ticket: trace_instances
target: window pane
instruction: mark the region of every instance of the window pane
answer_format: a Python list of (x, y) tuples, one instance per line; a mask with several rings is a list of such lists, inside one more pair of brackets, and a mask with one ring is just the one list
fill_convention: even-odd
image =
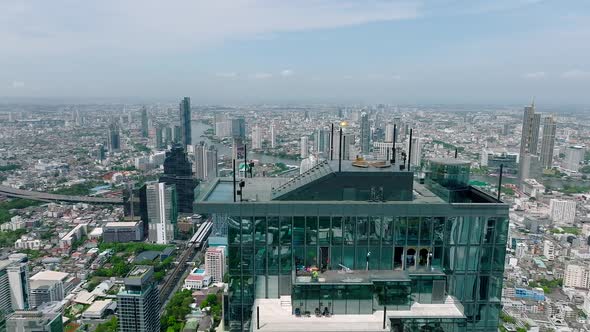
[(280, 244), (285, 245), (291, 245), (292, 239), (292, 218), (290, 217), (280, 217)]
[(318, 222), (318, 218), (316, 217), (306, 217), (306, 240), (307, 240), (306, 244), (311, 245), (317, 244)]
[(334, 245), (338, 245), (342, 244), (343, 238), (343, 231), (342, 227), (343, 217), (332, 217), (332, 229), (331, 236), (332, 244)]
[(322, 244), (326, 245), (330, 243), (330, 217), (329, 217), (321, 216), (323, 217), (319, 217), (319, 232), (318, 230), (319, 243)]

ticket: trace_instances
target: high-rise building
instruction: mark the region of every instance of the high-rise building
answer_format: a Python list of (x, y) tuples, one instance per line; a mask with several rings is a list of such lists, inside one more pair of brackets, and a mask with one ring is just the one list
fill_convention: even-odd
[(29, 282), (28, 265), (26, 261), (20, 261), (18, 262), (12, 262), (6, 269), (11, 289), (11, 301), (13, 310), (25, 310), (29, 308)]
[(99, 144), (97, 145), (96, 156), (96, 160), (99, 162), (101, 162), (105, 160), (106, 158), (106, 152), (105, 148), (103, 144)]
[(324, 157), (329, 157), (330, 143), (330, 132), (329, 130), (325, 128), (321, 128), (316, 131), (315, 136), (315, 148), (316, 152), (320, 154)]
[(181, 127), (177, 125), (175, 125), (173, 129), (173, 133), (174, 137), (173, 136), (174, 143), (181, 143), (182, 138)]
[(197, 146), (196, 144), (194, 148), (195, 158), (195, 177), (199, 180), (208, 180), (217, 176), (217, 164), (218, 160), (217, 151), (213, 145), (207, 146), (205, 142), (201, 141)]
[(586, 265), (573, 264), (569, 264), (566, 268), (564, 274), (564, 286), (567, 287), (586, 289), (590, 289), (590, 268)]
[(178, 212), (175, 186), (162, 183), (154, 183), (147, 184), (147, 190), (148, 232), (148, 241), (160, 244), (166, 244), (174, 240), (175, 228), (178, 216)]
[(115, 122), (113, 121), (109, 126), (107, 138), (107, 145), (110, 153), (119, 151), (121, 147), (120, 136), (120, 130), (119, 125)]
[(180, 112), (180, 117), (181, 139), (181, 143), (184, 150), (187, 146), (192, 144), (191, 127), (191, 106), (189, 97), (184, 97), (179, 106)]
[(164, 129), (164, 144), (167, 145), (172, 145), (174, 141), (173, 140), (173, 131), (171, 127), (170, 126), (166, 126)]
[(220, 113), (216, 113), (214, 116), (215, 132), (215, 136), (222, 138), (227, 137), (229, 137), (231, 133), (231, 121), (228, 121), (227, 116), (224, 114)]
[(309, 153), (309, 145), (308, 140), (310, 139), (306, 136), (302, 136), (300, 140), (300, 157), (303, 159), (308, 157)]
[(527, 178), (525, 176), (527, 172), (525, 169), (525, 164), (522, 162), (526, 160), (526, 155), (537, 155), (540, 120), (540, 114), (535, 113), (534, 101), (531, 105), (524, 108), (522, 132), (520, 146), (520, 163), (521, 165), (519, 175), (520, 180), (522, 181)]
[(370, 140), (371, 134), (368, 114), (364, 111), (361, 115), (360, 120), (360, 135), (361, 153), (364, 154), (368, 154), (370, 151)]
[[(384, 141), (387, 143), (391, 143), (393, 142), (394, 132), (394, 125), (392, 124), (387, 124), (385, 128), (385, 137)], [(397, 137), (397, 132), (396, 135)]]
[(236, 118), (231, 120), (231, 136), (234, 138), (246, 139), (246, 126), (244, 118)]
[[(390, 331), (424, 331), (428, 330), (465, 331), (474, 330), (496, 332), (502, 307), (501, 298), (510, 206), (469, 185), (469, 163), (453, 160), (440, 160), (423, 185), (414, 180), (414, 172), (342, 160), (340, 172), (338, 160), (320, 162), (314, 172), (302, 174), (286, 184), (267, 178), (248, 178), (243, 192), (246, 203), (233, 201), (230, 195), (224, 195), (231, 182), (218, 182), (211, 189), (210, 196), (219, 197), (214, 201), (203, 199), (195, 204), (196, 213), (211, 215), (215, 222), (227, 226), (228, 260), (228, 291), (224, 326), (231, 331), (247, 331), (256, 328), (256, 306), (266, 330), (281, 331), (319, 330), (319, 321), (299, 318), (308, 314), (329, 315), (330, 329), (352, 331), (383, 331), (382, 323), (386, 322)], [(292, 315), (273, 314), (284, 310)]]
[(520, 156), (519, 165), (520, 179), (522, 180), (521, 185), (527, 179), (539, 179), (542, 175), (542, 165), (541, 167), (539, 156), (526, 153), (522, 156)]
[(139, 265), (134, 267), (128, 275), (124, 279), (124, 286), (117, 295), (117, 304), (119, 332), (160, 332), (160, 305), (158, 288), (153, 278), (154, 271), (152, 266), (143, 266)]
[(5, 260), (0, 262), (0, 327), (2, 326), (1, 322), (3, 321), (5, 316), (13, 311), (13, 307), (11, 301), (11, 286), (9, 282), (9, 277), (7, 267), (13, 263), (9, 260)]
[(562, 224), (573, 224), (575, 219), (576, 211), (576, 202), (571, 200), (550, 199), (550, 217), (552, 221)]
[(580, 163), (584, 160), (585, 150), (584, 146), (567, 146), (565, 153), (565, 157), (564, 168), (570, 171), (577, 172), (580, 167)]
[(252, 143), (252, 149), (262, 149), (262, 132), (261, 128), (257, 125), (252, 128), (252, 135), (251, 139)]
[(181, 145), (175, 144), (171, 148), (166, 154), (164, 162), (164, 174), (159, 178), (159, 182), (163, 182), (169, 185), (175, 185), (176, 189), (178, 212), (192, 214), (194, 197), (195, 196), (194, 192), (197, 185), (198, 181), (192, 177), (192, 166), (185, 150)]
[(205, 257), (205, 269), (211, 277), (212, 282), (223, 282), (223, 277), (225, 273), (225, 247), (221, 246), (222, 247), (211, 247), (206, 250)]
[(163, 127), (160, 125), (159, 124), (156, 128), (155, 145), (156, 149), (161, 149), (165, 148), (163, 137)]
[(541, 165), (546, 169), (551, 169), (553, 162), (553, 156), (555, 144), (556, 130), (556, 122), (554, 116), (548, 116), (544, 118), (542, 140), (540, 157)]
[[(342, 138), (342, 160), (349, 160), (353, 158), (357, 156), (351, 156), (351, 145), (354, 145), (355, 141), (355, 135), (348, 133), (343, 133)], [(333, 156), (333, 160), (338, 160), (340, 155), (340, 141), (339, 132), (335, 131), (333, 140), (330, 141), (333, 143)]]
[(6, 330), (12, 332), (63, 332), (64, 328), (61, 310), (62, 306), (61, 302), (47, 302), (33, 311), (25, 311), (19, 310), (9, 315), (6, 319)]
[(141, 129), (142, 137), (147, 138), (149, 135), (148, 116), (146, 107), (145, 106), (141, 108)]
[[(414, 167), (418, 166), (418, 168), (421, 164), (422, 154), (422, 139), (418, 137), (413, 137), (412, 140), (411, 156), (409, 157), (411, 165)], [(408, 144), (406, 152), (407, 151), (409, 151), (409, 146)]]
[(66, 281), (69, 275), (68, 273), (46, 270), (37, 273), (31, 277), (29, 281), (30, 293), (30, 308), (36, 308), (46, 302), (59, 301), (63, 300), (66, 295)]
[(273, 121), (270, 128), (270, 145), (272, 149), (276, 148), (277, 140), (276, 124)]

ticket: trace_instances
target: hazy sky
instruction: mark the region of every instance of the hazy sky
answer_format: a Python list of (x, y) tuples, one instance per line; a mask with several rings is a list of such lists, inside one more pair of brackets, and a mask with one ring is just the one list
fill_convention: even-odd
[(189, 1), (115, 0), (88, 1), (53, 0), (23, 1), (1, 0), (0, 5), (0, 97), (32, 97), (124, 98), (177, 99), (184, 95), (191, 96), (194, 103), (273, 102), (307, 102), (470, 103), (474, 102), (527, 103), (534, 94), (538, 103), (561, 103), (590, 104), (590, 0), (433, 0), (411, 1), (361, 0), (193, 0)]

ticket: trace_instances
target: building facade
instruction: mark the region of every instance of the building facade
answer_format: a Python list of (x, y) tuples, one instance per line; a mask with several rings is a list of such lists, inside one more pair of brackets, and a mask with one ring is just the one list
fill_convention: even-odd
[(128, 274), (124, 280), (124, 287), (117, 295), (117, 303), (119, 332), (160, 332), (160, 311), (159, 294), (157, 286), (153, 280), (153, 267), (149, 266), (135, 266), (132, 271)]
[(167, 244), (175, 238), (176, 224), (178, 216), (177, 199), (175, 186), (166, 185), (165, 183), (149, 183), (147, 187), (148, 231), (148, 241), (160, 244)]
[(180, 121), (181, 139), (180, 141), (184, 150), (187, 146), (192, 144), (191, 127), (191, 105), (189, 97), (184, 97), (179, 106), (180, 116)]
[(371, 145), (370, 144), (371, 140), (371, 136), (369, 118), (368, 114), (364, 111), (361, 115), (360, 120), (360, 134), (361, 142), (360, 140), (361, 148), (361, 153), (364, 155), (369, 153)]
[[(440, 327), (445, 331), (497, 331), (502, 287), (509, 206), (469, 186), (469, 164), (452, 162), (443, 165), (447, 170), (430, 178), (436, 193), (451, 192), (438, 196), (425, 185), (414, 182), (412, 172), (399, 170), (399, 165), (380, 165), (358, 168), (345, 161), (339, 173), (337, 161), (321, 163), (313, 174), (304, 174), (292, 181), (279, 186), (266, 179), (267, 190), (262, 190), (263, 183), (246, 182), (245, 191), (251, 195), (242, 202), (232, 203), (230, 189), (225, 201), (221, 196), (231, 184), (221, 180), (196, 205), (198, 213), (214, 215), (214, 220), (223, 221), (227, 228), (229, 287), (225, 321), (230, 331), (249, 330), (253, 324), (252, 306), (260, 306), (263, 312), (271, 299), (290, 298), (293, 321), (286, 317), (281, 326), (306, 329), (305, 322), (294, 317), (307, 313), (322, 312), (338, 317), (355, 315), (368, 323), (358, 331), (382, 331), (381, 319), (369, 330), (371, 316), (384, 317), (391, 332)], [(424, 310), (439, 313), (425, 317)], [(353, 327), (342, 322), (351, 332)]]
[(590, 268), (586, 265), (572, 264), (568, 264), (565, 270), (564, 277), (564, 286), (576, 288), (587, 289), (590, 287)]
[(223, 282), (223, 277), (225, 273), (225, 247), (211, 247), (206, 250), (205, 256), (205, 269), (212, 279), (212, 282), (217, 282), (215, 283)]
[(551, 169), (553, 164), (553, 157), (555, 145), (556, 127), (556, 122), (554, 116), (548, 116), (544, 118), (543, 125), (543, 132), (541, 150), (540, 157), (542, 166), (546, 169)]
[(192, 165), (185, 150), (179, 145), (173, 145), (170, 150), (166, 152), (166, 156), (164, 162), (164, 174), (159, 178), (159, 182), (169, 185), (174, 185), (176, 189), (178, 211), (182, 213), (192, 214), (192, 208), (195, 195), (195, 189), (199, 182), (193, 178), (192, 169)]
[(576, 201), (567, 200), (551, 199), (549, 207), (550, 211), (550, 216), (553, 222), (556, 222), (562, 224), (573, 224), (575, 220), (576, 210)]

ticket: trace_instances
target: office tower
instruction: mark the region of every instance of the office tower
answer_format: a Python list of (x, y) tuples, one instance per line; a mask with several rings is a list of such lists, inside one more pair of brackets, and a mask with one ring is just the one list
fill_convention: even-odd
[(555, 144), (556, 128), (556, 122), (554, 116), (548, 116), (544, 118), (543, 128), (543, 132), (541, 150), (540, 156), (542, 166), (546, 169), (551, 169), (553, 160), (553, 152)]
[(98, 144), (96, 152), (96, 160), (99, 162), (101, 162), (105, 160), (106, 158), (106, 152), (105, 148), (103, 144)]
[(550, 199), (550, 217), (553, 222), (557, 222), (560, 224), (573, 224), (575, 219), (576, 211), (576, 203), (575, 201), (555, 199)]
[(252, 135), (251, 139), (252, 143), (252, 149), (262, 149), (262, 132), (261, 128), (257, 125), (252, 128)]
[[(353, 146), (355, 142), (355, 138), (353, 134), (343, 133), (342, 138), (342, 147), (343, 145), (342, 158), (344, 160), (349, 160), (352, 158), (357, 157), (350, 153), (352, 144)], [(339, 132), (335, 130), (334, 133), (334, 137), (332, 141), (334, 146), (333, 151), (333, 160), (338, 160), (340, 153), (340, 141)], [(329, 159), (329, 154), (328, 157)]]
[(244, 118), (236, 118), (231, 120), (231, 136), (235, 138), (239, 138), (244, 139), (246, 136), (246, 126)]
[(13, 310), (25, 310), (29, 308), (29, 292), (30, 294), (29, 284), (28, 263), (25, 261), (12, 262), (6, 269), (11, 290), (11, 302)]
[(48, 302), (33, 311), (25, 311), (19, 310), (9, 315), (6, 319), (6, 330), (12, 332), (63, 332), (64, 328), (62, 316), (62, 309), (63, 305), (59, 302)]
[(542, 175), (542, 165), (541, 167), (539, 156), (525, 153), (525, 155), (520, 157), (519, 165), (520, 169), (520, 178), (523, 182), (526, 179), (539, 179)]
[(133, 242), (138, 242), (143, 241), (144, 236), (143, 227), (143, 222), (141, 221), (139, 216), (127, 219), (130, 221), (108, 222), (103, 226), (103, 242), (106, 243)]
[(147, 138), (149, 134), (148, 118), (147, 111), (146, 107), (144, 105), (141, 110), (141, 129), (142, 137)]
[(508, 136), (510, 132), (510, 125), (508, 123), (504, 123), (506, 124), (503, 124), (502, 129), (502, 135), (504, 136)]
[(271, 122), (270, 135), (270, 144), (273, 149), (277, 147), (276, 144), (277, 143), (276, 136), (276, 125), (273, 120), (272, 124)]
[(164, 144), (167, 145), (172, 145), (173, 143), (173, 139), (172, 128), (168, 126), (167, 125), (164, 129)]
[(387, 124), (385, 128), (385, 137), (384, 141), (387, 143), (389, 143), (393, 142), (394, 129), (394, 125), (392, 124)]
[(117, 301), (118, 321), (119, 327), (118, 332), (160, 332), (160, 307), (159, 294), (157, 286), (153, 279), (154, 269), (150, 266), (143, 266), (139, 265), (134, 267), (124, 279), (124, 286), (117, 295)]
[(182, 138), (181, 127), (176, 125), (175, 125), (173, 129), (174, 138), (173, 139), (176, 144), (180, 143)]
[(147, 184), (147, 197), (148, 231), (148, 241), (160, 244), (166, 244), (174, 240), (175, 228), (178, 216), (178, 209), (176, 203), (177, 200), (175, 186), (162, 183), (154, 183)]
[(121, 144), (120, 139), (120, 131), (119, 126), (117, 123), (113, 121), (109, 126), (107, 138), (107, 145), (109, 149), (109, 152), (114, 152), (119, 151), (121, 147), (120, 144)]
[(36, 308), (46, 302), (59, 301), (63, 300), (66, 294), (66, 281), (69, 275), (68, 273), (45, 270), (37, 273), (29, 279), (30, 295), (30, 308)]
[(329, 157), (330, 137), (330, 130), (326, 129), (327, 128), (321, 128), (323, 129), (318, 129), (315, 134), (315, 151), (325, 157)]
[(584, 160), (585, 152), (585, 148), (582, 146), (569, 146), (566, 148), (565, 155), (564, 168), (570, 171), (577, 172), (580, 167), (580, 163)]
[[(412, 140), (411, 156), (409, 157), (411, 165), (414, 166), (420, 166), (421, 162), (422, 152), (422, 139), (418, 137), (413, 137)], [(408, 144), (406, 151), (410, 151), (409, 146)]]
[(192, 214), (195, 189), (198, 183), (192, 176), (192, 166), (185, 150), (181, 145), (175, 144), (171, 148), (166, 154), (164, 162), (164, 174), (159, 178), (159, 182), (163, 182), (169, 185), (175, 185), (176, 189), (178, 212)]
[(214, 116), (214, 120), (215, 136), (220, 137), (218, 138), (228, 137), (230, 136), (231, 128), (231, 121), (228, 120), (226, 115), (222, 113), (216, 113)]
[[(307, 314), (330, 315), (330, 328), (351, 331), (382, 331), (383, 316), (392, 331), (431, 330), (436, 326), (446, 331), (497, 331), (501, 304), (501, 296), (508, 227), (509, 206), (469, 185), (469, 163), (452, 159), (435, 161), (424, 185), (414, 183), (414, 172), (343, 160), (341, 166), (337, 160), (320, 163), (313, 173), (305, 173), (280, 186), (267, 178), (250, 178), (244, 189), (244, 198), (249, 203), (234, 202), (230, 195), (223, 194), (232, 182), (220, 182), (211, 188), (211, 195), (222, 198), (213, 202), (205, 200), (197, 201), (195, 213), (210, 214), (215, 222), (226, 224), (228, 247), (228, 299), (224, 325), (231, 331), (247, 331), (257, 326), (255, 305), (259, 307), (261, 320), (267, 330), (286, 331), (302, 330), (317, 331), (320, 322), (299, 317)], [(293, 315), (273, 316), (267, 313), (285, 310)]]
[(309, 154), (308, 137), (306, 136), (302, 136), (300, 140), (300, 156), (302, 159), (307, 158)]
[(218, 283), (219, 282), (223, 282), (223, 277), (225, 273), (225, 247), (221, 246), (222, 247), (210, 247), (206, 250), (205, 257), (205, 269), (212, 279), (212, 282)]
[(524, 108), (522, 132), (520, 146), (520, 161), (521, 165), (519, 175), (520, 182), (527, 178), (526, 175), (527, 174), (526, 165), (522, 162), (526, 160), (526, 155), (537, 155), (539, 130), (540, 124), (540, 114), (535, 113), (534, 101), (531, 105)]
[(360, 140), (361, 148), (361, 153), (364, 154), (368, 154), (370, 151), (370, 138), (371, 136), (369, 120), (368, 115), (365, 111), (361, 114), (360, 121), (360, 128), (361, 142)]
[(190, 97), (184, 97), (179, 106), (180, 110), (180, 119), (181, 135), (181, 139), (182, 149), (186, 149), (187, 146), (192, 144), (191, 127), (191, 112)]
[(217, 177), (217, 162), (218, 160), (217, 151), (213, 145), (208, 147), (205, 142), (201, 141), (198, 145), (195, 145), (195, 175), (198, 180), (208, 180)]
[(159, 124), (156, 128), (155, 145), (156, 149), (162, 149), (166, 146), (164, 146), (163, 135), (163, 127), (160, 125)]
[(0, 325), (1, 327), (1, 322), (6, 315), (13, 311), (13, 307), (11, 301), (11, 286), (9, 282), (9, 277), (7, 267), (13, 263), (8, 260), (0, 261)]

